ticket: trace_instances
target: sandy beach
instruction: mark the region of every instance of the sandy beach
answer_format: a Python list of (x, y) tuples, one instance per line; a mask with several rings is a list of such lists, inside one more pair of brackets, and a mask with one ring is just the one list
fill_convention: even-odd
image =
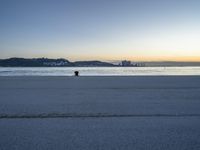
[(164, 149), (169, 150), (180, 149), (185, 150), (200, 149), (200, 76), (139, 76), (91, 77), (84, 76), (76, 77), (34, 77), (28, 76), (26, 77), (0, 77), (0, 147), (2, 150), (15, 149), (29, 150), (46, 149), (50, 150), (57, 149), (92, 149), (90, 150), (99, 149), (139, 149), (143, 150), (150, 149)]

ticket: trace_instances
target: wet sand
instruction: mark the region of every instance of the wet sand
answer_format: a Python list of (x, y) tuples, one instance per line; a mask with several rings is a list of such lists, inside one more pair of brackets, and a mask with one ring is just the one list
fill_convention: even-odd
[(200, 149), (200, 76), (136, 76), (134, 77), (0, 77), (0, 148), (3, 149), (83, 149), (167, 149)]

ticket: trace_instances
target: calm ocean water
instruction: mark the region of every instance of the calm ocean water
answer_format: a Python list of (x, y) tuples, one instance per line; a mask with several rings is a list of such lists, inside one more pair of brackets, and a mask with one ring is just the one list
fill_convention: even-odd
[(53, 68), (47, 67), (0, 67), (0, 76), (72, 76), (74, 72), (74, 71), (78, 70), (79, 71), (81, 76), (124, 76), (145, 75), (200, 75), (200, 67), (51, 67)]

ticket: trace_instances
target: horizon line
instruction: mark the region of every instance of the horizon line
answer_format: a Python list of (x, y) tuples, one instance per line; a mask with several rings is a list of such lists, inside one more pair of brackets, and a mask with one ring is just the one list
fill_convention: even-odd
[[(30, 59), (37, 59), (41, 58), (54, 59), (66, 59), (66, 60), (74, 62), (75, 61), (98, 61), (115, 62), (119, 62), (124, 60), (129, 61), (135, 62), (133, 61), (142, 62), (184, 62), (188, 63), (186, 62), (200, 63), (200, 59), (199, 57), (195, 57), (197, 58), (192, 60), (190, 59), (181, 59), (182, 58), (184, 57), (176, 57), (180, 59), (177, 59), (160, 59), (162, 58), (158, 59), (132, 59), (128, 58), (116, 59), (100, 59), (96, 58), (92, 59), (71, 59), (64, 57), (43, 57), (45, 56), (37, 57), (26, 57), (12, 56), (14, 57), (0, 58), (0, 60), (7, 59), (15, 58)], [(189, 57), (187, 58), (192, 58), (190, 57)]]

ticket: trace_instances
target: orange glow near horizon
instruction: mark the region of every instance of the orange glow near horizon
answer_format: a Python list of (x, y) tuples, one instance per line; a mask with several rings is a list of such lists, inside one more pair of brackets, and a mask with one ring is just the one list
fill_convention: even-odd
[(183, 56), (179, 57), (173, 56), (159, 56), (153, 57), (153, 56), (151, 57), (135, 57), (131, 58), (130, 56), (130, 60), (143, 61), (173, 61), (188, 62), (200, 62), (200, 56)]
[(98, 56), (74, 56), (66, 58), (67, 59), (69, 59), (73, 61), (82, 60), (91, 60), (112, 61), (126, 60), (135, 61), (171, 61), (188, 62), (200, 62), (200, 56), (108, 56), (110, 55), (104, 56), (100, 56), (100, 55)]
[[(123, 55), (120, 51), (120, 53), (111, 54), (111, 52), (99, 53), (87, 54), (89, 53), (81, 54), (69, 54), (64, 51), (62, 52), (63, 53), (54, 51), (53, 53), (32, 54), (31, 57), (28, 55), (19, 55), (21, 54), (8, 56), (0, 59), (2, 59), (14, 57), (33, 58), (43, 58), (41, 57), (57, 59), (58, 58), (62, 58), (66, 59), (70, 61), (85, 61), (90, 60), (109, 61), (119, 61), (123, 60), (138, 61), (170, 61), (189, 62), (200, 62), (200, 57), (199, 55), (195, 56), (185, 56), (181, 55), (177, 56), (173, 55), (164, 55), (160, 56), (148, 55), (137, 55), (124, 53)], [(104, 54), (106, 53), (107, 55)]]

